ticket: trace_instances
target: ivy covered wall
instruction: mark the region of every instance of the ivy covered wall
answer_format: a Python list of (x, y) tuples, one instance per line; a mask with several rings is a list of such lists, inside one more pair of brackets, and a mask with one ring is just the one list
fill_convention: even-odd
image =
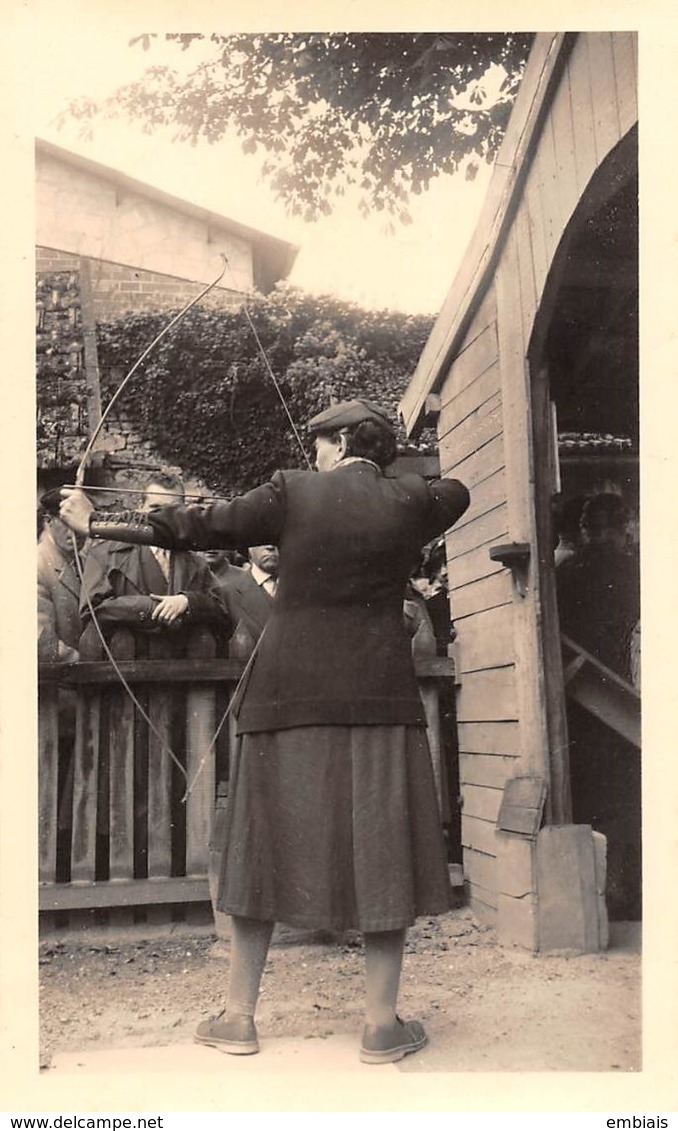
[[(204, 483), (212, 491), (227, 494), (256, 485), (278, 468), (305, 465), (245, 312), (196, 308), (165, 338), (134, 377), (110, 418), (109, 433), (133, 432), (167, 465), (180, 468), (186, 479)], [(390, 409), (395, 422), (398, 402), (411, 376), (434, 319), (385, 311), (369, 311), (327, 296), (311, 296), (282, 283), (270, 296), (248, 299), (248, 311), (293, 418), (303, 435), (303, 422), (331, 402), (360, 395), (377, 401)], [(167, 312), (132, 315), (97, 327), (98, 352), (103, 404), (107, 403), (128, 369), (171, 316)], [(433, 438), (419, 445), (419, 450), (434, 450)]]

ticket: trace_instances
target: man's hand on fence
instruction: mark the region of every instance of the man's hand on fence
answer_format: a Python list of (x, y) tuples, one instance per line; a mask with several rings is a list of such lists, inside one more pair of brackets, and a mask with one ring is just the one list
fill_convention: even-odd
[(158, 602), (151, 615), (152, 619), (163, 623), (169, 625), (173, 624), (177, 621), (184, 615), (188, 608), (189, 602), (185, 594), (181, 593), (174, 595), (164, 595), (164, 596), (153, 594), (150, 595), (153, 600)]

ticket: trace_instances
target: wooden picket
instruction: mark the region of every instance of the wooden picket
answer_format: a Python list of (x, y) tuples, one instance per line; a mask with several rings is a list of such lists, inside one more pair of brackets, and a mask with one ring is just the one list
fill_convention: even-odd
[[(220, 728), (218, 743), (213, 738), (245, 665), (244, 660), (216, 657), (216, 643), (208, 630), (195, 629), (184, 659), (169, 658), (166, 646), (149, 641), (142, 654), (132, 635), (123, 629), (115, 634), (110, 645), (119, 667), (153, 726), (139, 714), (109, 661), (62, 665), (52, 663), (39, 666), (39, 907), (46, 923), (57, 913), (105, 912), (108, 923), (132, 921), (132, 912), (155, 920), (169, 906), (209, 903), (210, 846), (217, 780), (226, 777), (236, 740), (233, 722)], [(415, 661), (429, 702), (440, 679), (452, 684), (455, 664), (448, 658), (423, 656)], [(62, 732), (64, 697), (76, 701), (74, 741)], [(440, 740), (433, 735), (437, 768), (440, 777)], [(186, 779), (172, 762), (170, 749), (183, 765)], [(438, 714), (430, 701), (429, 724)]]

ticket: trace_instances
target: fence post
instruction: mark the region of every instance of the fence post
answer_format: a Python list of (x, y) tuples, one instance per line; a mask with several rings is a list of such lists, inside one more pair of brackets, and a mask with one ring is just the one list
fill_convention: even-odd
[(449, 818), (449, 805), (447, 801), (446, 778), (444, 758), (441, 737), (439, 698), (438, 686), (434, 680), (419, 679), (419, 689), (425, 713), (427, 735), (433, 770), (441, 819), (443, 823)]
[[(186, 824), (186, 875), (207, 875), (209, 863), (209, 846), (215, 806), (215, 754), (213, 740), (216, 727), (216, 690), (213, 684), (191, 684), (187, 697), (186, 752), (186, 768), (189, 783), (193, 783), (198, 773), (198, 777), (187, 801)], [(216, 655), (216, 642), (213, 633), (205, 626), (193, 630), (187, 645), (187, 657), (198, 659), (213, 659)]]
[(58, 780), (58, 714), (59, 690), (57, 684), (44, 684), (39, 688), (38, 715), (39, 791), (39, 883), (54, 883), (56, 879)]
[[(149, 730), (148, 739), (148, 810), (147, 873), (149, 878), (166, 878), (171, 875), (172, 855), (172, 763), (169, 755), (157, 736), (161, 735), (168, 748), (173, 749), (172, 733), (173, 697), (175, 685), (165, 686), (151, 685), (148, 697), (148, 713), (158, 733)], [(155, 660), (172, 658), (173, 650), (171, 642), (161, 636), (149, 638), (149, 658)]]
[(101, 694), (98, 689), (83, 689), (77, 699), (76, 732), (74, 759), (73, 809), (73, 821), (71, 845), (71, 882), (93, 882), (96, 877), (96, 849), (97, 807), (100, 737)]
[[(132, 879), (134, 874), (134, 750), (135, 706), (124, 688), (115, 686), (109, 692), (109, 838), (109, 875), (111, 880), (123, 880)], [(135, 659), (135, 639), (131, 631), (121, 628), (113, 634), (110, 643), (111, 654), (119, 661)]]

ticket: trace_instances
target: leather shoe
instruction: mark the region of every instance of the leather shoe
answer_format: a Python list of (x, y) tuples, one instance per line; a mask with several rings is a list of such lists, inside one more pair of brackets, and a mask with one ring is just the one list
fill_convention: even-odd
[(397, 1016), (395, 1022), (389, 1026), (365, 1026), (359, 1057), (363, 1063), (372, 1064), (392, 1063), (403, 1059), (406, 1055), (416, 1052), (426, 1044), (428, 1039), (422, 1024), (416, 1021), (404, 1022)]
[(214, 1018), (199, 1023), (194, 1035), (194, 1040), (199, 1043), (219, 1048), (220, 1050), (233, 1055), (251, 1055), (259, 1052), (259, 1045), (256, 1028), (253, 1019), (245, 1016), (222, 1020), (223, 1012)]

